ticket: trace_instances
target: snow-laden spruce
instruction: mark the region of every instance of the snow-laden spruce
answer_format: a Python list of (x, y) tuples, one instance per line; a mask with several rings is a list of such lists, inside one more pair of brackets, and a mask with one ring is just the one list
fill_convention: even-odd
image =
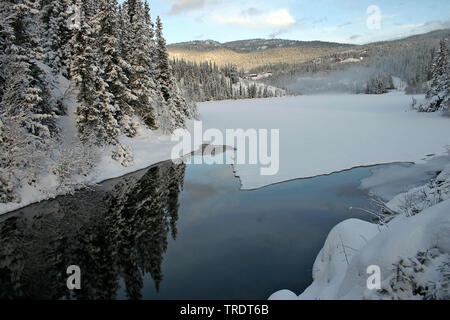
[(429, 89), (426, 95), (426, 100), (422, 103), (415, 107), (421, 112), (425, 112), (448, 111), (450, 107), (449, 77), (450, 71), (450, 64), (447, 46), (446, 39), (442, 39), (440, 44), (440, 48), (438, 54), (435, 59), (432, 66), (432, 78)]
[[(147, 2), (140, 0), (127, 0), (120, 6), (116, 0), (54, 0), (42, 0), (38, 1), (17, 0), (0, 2), (0, 185), (0, 203), (16, 203), (5, 207), (10, 208), (71, 191), (88, 183), (88, 176), (92, 176), (95, 164), (102, 161), (105, 152), (121, 166), (131, 168), (142, 165), (130, 146), (141, 133), (147, 137), (161, 137), (186, 126), (187, 120), (196, 115), (196, 108), (183, 98), (171, 71), (160, 18), (157, 28), (156, 37)], [(160, 159), (159, 152), (155, 150), (155, 159)], [(149, 130), (158, 131), (151, 135)]]

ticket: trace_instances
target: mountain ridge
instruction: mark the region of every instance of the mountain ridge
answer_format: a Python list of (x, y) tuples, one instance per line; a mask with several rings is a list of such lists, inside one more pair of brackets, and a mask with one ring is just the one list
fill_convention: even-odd
[(350, 47), (355, 45), (323, 41), (306, 41), (282, 39), (270, 39), (254, 38), (256, 39), (239, 40), (222, 43), (214, 40), (198, 40), (176, 43), (168, 45), (169, 50), (172, 49), (182, 49), (202, 51), (207, 51), (221, 49), (229, 49), (239, 53), (248, 53), (258, 51), (262, 51), (270, 49), (293, 47), (341, 47), (345, 46)]
[(434, 41), (441, 38), (448, 38), (450, 35), (450, 29), (442, 29), (422, 34), (414, 35), (399, 39), (375, 42), (361, 45), (319, 41), (307, 41), (276, 39), (258, 39), (240, 40), (222, 43), (212, 40), (200, 40), (184, 42), (168, 45), (169, 54), (171, 59), (175, 59), (184, 60), (197, 63), (208, 62), (214, 62), (220, 66), (229, 64), (233, 64), (246, 71), (265, 65), (284, 63), (291, 64), (297, 64), (328, 56), (337, 56), (348, 51), (362, 52), (378, 47), (382, 47), (387, 50), (390, 49), (394, 50), (406, 46), (415, 45), (422, 42)]

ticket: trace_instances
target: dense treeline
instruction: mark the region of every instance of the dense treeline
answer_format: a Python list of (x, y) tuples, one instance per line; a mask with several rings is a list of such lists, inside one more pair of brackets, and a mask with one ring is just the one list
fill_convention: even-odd
[(285, 95), (285, 90), (273, 87), (260, 83), (244, 79), (245, 74), (242, 70), (238, 70), (237, 66), (231, 64), (220, 67), (214, 62), (203, 62), (201, 63), (191, 62), (181, 59), (177, 59), (171, 61), (174, 74), (185, 95), (195, 102), (233, 99), (264, 98), (279, 97)]
[(395, 88), (392, 75), (387, 76), (383, 75), (381, 76), (376, 76), (371, 78), (367, 83), (367, 87), (365, 93), (368, 94), (382, 94), (386, 93), (390, 90), (396, 89)]
[[(141, 0), (126, 0), (120, 5), (114, 0), (2, 0), (0, 7), (0, 202), (20, 201), (15, 191), (20, 185), (38, 186), (40, 177), (45, 172), (56, 175), (60, 185), (72, 184), (70, 177), (87, 174), (94, 163), (95, 148), (111, 146), (113, 158), (126, 167), (134, 162), (133, 155), (128, 147), (119, 141), (119, 136), (135, 137), (140, 126), (169, 133), (185, 125), (186, 120), (196, 115), (195, 105), (188, 103), (183, 96), (172, 73), (161, 21), (158, 16), (155, 26), (150, 16), (148, 3)], [(59, 119), (64, 115), (75, 116), (75, 133), (68, 137), (66, 128)]]

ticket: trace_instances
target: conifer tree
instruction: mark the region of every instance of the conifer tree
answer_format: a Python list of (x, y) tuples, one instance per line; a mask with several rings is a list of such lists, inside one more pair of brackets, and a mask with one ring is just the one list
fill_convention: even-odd
[(135, 111), (150, 129), (158, 129), (158, 123), (157, 107), (160, 102), (153, 76), (154, 68), (152, 53), (153, 42), (150, 36), (149, 26), (146, 22), (146, 14), (142, 2), (134, 0), (125, 1), (125, 10), (122, 12), (126, 20), (128, 14), (129, 27), (125, 32), (123, 47), (126, 61), (131, 65), (127, 71), (128, 83), (128, 87), (133, 93), (136, 98), (130, 103)]
[(105, 91), (107, 84), (103, 82), (101, 71), (98, 67), (96, 62), (98, 57), (96, 52), (95, 29), (88, 21), (95, 21), (95, 15), (91, 10), (89, 1), (82, 2), (79, 0), (76, 2), (80, 9), (80, 24), (79, 29), (75, 31), (72, 42), (74, 58), (71, 67), (72, 78), (76, 85), (78, 90), (78, 94), (77, 98), (79, 103), (77, 110), (77, 123), (81, 140), (86, 141), (95, 136), (97, 144), (112, 143), (118, 135), (117, 128), (117, 123), (113, 123), (115, 110), (112, 104), (112, 97), (110, 93)]
[(432, 65), (432, 78), (429, 90), (427, 92), (425, 102), (417, 107), (420, 112), (434, 112), (442, 110), (449, 110), (450, 106), (449, 89), (449, 60), (446, 39), (441, 39), (439, 51)]
[(100, 68), (103, 72), (107, 86), (106, 90), (111, 96), (113, 106), (115, 111), (114, 115), (124, 133), (131, 137), (136, 134), (136, 125), (132, 119), (134, 111), (131, 104), (135, 98), (131, 91), (127, 86), (128, 81), (124, 69), (127, 68), (127, 64), (121, 55), (120, 48), (119, 21), (117, 0), (101, 0), (100, 5), (98, 19), (100, 26), (99, 38), (100, 56)]
[[(59, 112), (49, 92), (49, 86), (40, 67), (36, 61), (42, 57), (42, 49), (39, 45), (41, 40), (38, 33), (37, 16), (39, 12), (38, 1), (21, 0), (13, 1), (3, 1), (0, 9), (7, 18), (2, 22), (4, 29), (0, 32), (4, 48), (1, 59), (2, 74), (9, 75), (15, 75), (15, 79), (2, 80), (2, 99), (10, 99), (8, 103), (4, 103), (5, 107), (11, 107), (18, 112), (24, 112), (23, 124), (31, 134), (42, 137), (49, 137), (57, 132), (54, 119)], [(5, 97), (7, 89), (9, 96)]]
[(71, 0), (42, 0), (42, 11), (41, 18), (43, 31), (41, 32), (45, 35), (44, 48), (44, 52), (46, 55), (46, 62), (53, 70), (56, 73), (62, 72), (64, 76), (69, 77), (69, 72), (68, 68), (70, 64), (70, 49), (69, 42), (72, 36), (68, 21), (70, 16), (74, 14), (74, 13), (70, 11), (72, 2)]
[(157, 17), (155, 35), (156, 33), (156, 54), (158, 63), (157, 70), (157, 80), (159, 89), (164, 99), (166, 107), (162, 110), (163, 114), (168, 112), (169, 116), (163, 117), (170, 119), (170, 123), (165, 122), (166, 131), (172, 131), (176, 128), (184, 127), (186, 119), (191, 118), (195, 115), (195, 111), (192, 110), (187, 102), (182, 96), (172, 72), (169, 59), (169, 55), (167, 50), (166, 41), (163, 35), (163, 26), (160, 17)]

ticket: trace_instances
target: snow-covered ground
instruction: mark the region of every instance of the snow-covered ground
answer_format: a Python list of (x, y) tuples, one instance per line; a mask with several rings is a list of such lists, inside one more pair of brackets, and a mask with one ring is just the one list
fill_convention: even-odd
[[(208, 102), (199, 104), (200, 113), (204, 128), (230, 129), (280, 129), (280, 168), (278, 174), (271, 176), (260, 175), (260, 165), (235, 165), (236, 175), (240, 177), (243, 189), (253, 189), (297, 178), (305, 178), (328, 174), (360, 166), (399, 162), (413, 162), (420, 161), (430, 154), (440, 155), (446, 153), (446, 146), (450, 145), (450, 118), (442, 117), (440, 113), (428, 114), (418, 113), (410, 109), (411, 97), (399, 92), (383, 95), (333, 95), (305, 96), (235, 101)], [(416, 96), (420, 101), (424, 96)]]
[[(288, 290), (284, 290), (274, 293), (269, 299), (277, 300), (346, 299), (450, 299), (450, 157), (429, 160), (426, 164), (402, 169), (399, 174), (390, 175), (395, 172), (395, 166), (385, 169), (376, 169), (371, 177), (363, 181), (362, 185), (367, 187), (367, 182), (378, 182), (370, 186), (379, 192), (382, 187), (387, 186), (398, 176), (402, 182), (405, 172), (410, 172), (418, 178), (417, 172), (424, 172), (423, 167), (433, 170), (439, 162), (441, 166), (438, 176), (427, 183), (399, 194), (386, 204), (389, 209), (396, 212), (391, 221), (386, 224), (374, 224), (355, 219), (346, 220), (335, 227), (330, 233), (313, 266), (313, 283), (299, 296)], [(381, 289), (375, 290), (367, 288), (368, 271), (369, 266), (379, 266), (381, 273)]]

